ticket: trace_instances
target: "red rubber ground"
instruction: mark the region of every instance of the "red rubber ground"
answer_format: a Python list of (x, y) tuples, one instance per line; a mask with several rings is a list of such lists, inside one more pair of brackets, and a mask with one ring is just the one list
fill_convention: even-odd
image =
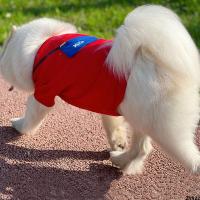
[[(4, 82), (0, 78), (0, 121), (1, 125), (0, 130), (0, 199), (6, 200), (94, 200), (110, 199), (116, 200), (136, 199), (143, 200), (149, 199), (172, 200), (179, 200), (186, 199), (187, 196), (200, 196), (200, 175), (192, 175), (188, 172), (179, 164), (173, 161), (165, 154), (156, 147), (149, 157), (145, 164), (144, 174), (132, 176), (123, 176), (118, 170), (111, 166), (109, 159), (109, 155), (107, 151), (108, 145), (102, 126), (99, 115), (78, 109), (59, 101), (55, 109), (48, 115), (38, 133), (34, 135), (26, 135), (18, 137), (16, 131), (10, 127), (9, 119), (20, 116), (24, 112), (26, 96), (23, 92), (16, 91), (8, 92), (9, 85)], [(200, 133), (197, 133), (198, 143), (200, 142)]]

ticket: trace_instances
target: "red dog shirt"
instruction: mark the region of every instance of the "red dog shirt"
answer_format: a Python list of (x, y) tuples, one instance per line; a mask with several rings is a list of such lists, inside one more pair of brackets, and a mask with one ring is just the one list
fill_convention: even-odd
[(65, 34), (63, 35), (53, 36), (44, 42), (39, 49), (35, 58), (33, 72), (33, 79), (35, 86), (35, 91), (34, 96), (40, 103), (48, 107), (53, 106), (55, 97), (58, 96), (69, 104), (98, 113), (117, 116), (118, 114), (117, 108), (122, 101), (125, 93), (126, 85), (126, 80), (117, 78), (108, 68), (105, 63), (106, 58), (111, 48), (110, 41), (80, 34)]

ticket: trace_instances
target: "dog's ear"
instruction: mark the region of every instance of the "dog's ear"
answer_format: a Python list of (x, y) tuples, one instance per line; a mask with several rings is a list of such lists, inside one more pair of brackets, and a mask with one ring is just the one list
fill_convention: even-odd
[(17, 28), (17, 26), (13, 25), (12, 28), (12, 33), (16, 32)]

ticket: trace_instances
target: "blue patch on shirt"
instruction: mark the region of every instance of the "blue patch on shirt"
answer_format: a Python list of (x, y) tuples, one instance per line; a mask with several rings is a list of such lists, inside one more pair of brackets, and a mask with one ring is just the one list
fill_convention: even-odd
[(99, 39), (93, 36), (79, 36), (77, 37), (72, 39), (67, 41), (68, 42), (63, 43), (60, 47), (60, 50), (69, 57), (71, 58), (72, 57), (80, 51), (80, 49), (91, 43), (96, 41), (97, 40)]

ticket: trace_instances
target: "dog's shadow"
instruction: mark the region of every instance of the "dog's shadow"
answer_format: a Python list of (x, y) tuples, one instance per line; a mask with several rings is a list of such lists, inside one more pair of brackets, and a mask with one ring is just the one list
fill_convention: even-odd
[[(101, 161), (109, 158), (109, 153), (106, 151), (99, 152), (85, 151), (49, 150), (40, 150), (21, 147), (8, 143), (19, 138), (19, 134), (11, 127), (0, 127), (0, 197), (10, 199), (18, 199), (22, 200), (33, 199), (57, 199), (61, 200), (72, 199), (104, 199), (112, 181), (122, 176), (121, 173), (116, 169), (109, 165), (100, 164), (95, 161)], [(74, 170), (68, 170), (57, 167), (52, 167), (42, 166), (42, 162), (46, 161), (59, 159), (64, 157), (85, 160), (94, 160), (94, 163), (90, 165), (88, 171)], [(34, 165), (36, 161), (38, 165)]]

